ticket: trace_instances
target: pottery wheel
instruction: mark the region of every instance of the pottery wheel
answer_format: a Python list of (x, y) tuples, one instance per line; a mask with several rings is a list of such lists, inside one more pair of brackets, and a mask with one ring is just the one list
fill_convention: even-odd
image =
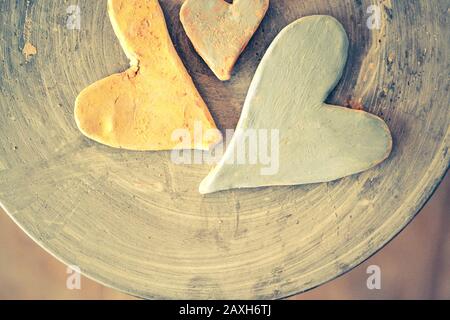
[[(182, 0), (161, 1), (175, 45), (222, 131), (235, 127), (252, 77), (262, 56), (278, 32), (288, 24), (303, 16), (314, 14), (330, 14), (343, 23), (351, 40), (350, 56), (343, 79), (327, 102), (364, 109), (383, 118), (392, 130), (394, 147), (391, 157), (381, 165), (367, 172), (329, 183), (300, 186), (237, 190), (201, 196), (197, 187), (212, 167), (206, 165), (177, 165), (171, 162), (169, 152), (132, 152), (112, 149), (88, 140), (79, 133), (73, 118), (74, 101), (80, 91), (95, 81), (125, 69), (128, 63), (113, 32), (106, 10), (106, 1), (79, 0), (80, 28), (68, 28), (68, 20), (74, 12), (67, 1), (6, 1), (0, 1), (0, 200), (5, 210), (24, 231), (49, 252), (67, 264), (79, 266), (84, 274), (102, 283), (133, 295), (149, 298), (281, 298), (315, 287), (353, 268), (381, 248), (411, 221), (438, 185), (449, 165), (449, 112), (448, 61), (449, 53), (448, 0), (392, 1), (272, 0), (268, 15), (238, 62), (231, 82), (219, 82), (193, 49), (177, 17)], [(369, 29), (366, 22), (379, 8), (381, 18), (379, 28)], [(25, 59), (24, 46), (30, 55)]]

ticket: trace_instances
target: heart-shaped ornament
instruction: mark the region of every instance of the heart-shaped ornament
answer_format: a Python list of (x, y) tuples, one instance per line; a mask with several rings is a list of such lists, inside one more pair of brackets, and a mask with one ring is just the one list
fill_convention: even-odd
[[(192, 148), (206, 150), (221, 140), (221, 136), (203, 100), (194, 85), (175, 49), (170, 38), (162, 10), (157, 0), (108, 0), (108, 11), (116, 34), (126, 54), (131, 61), (131, 68), (120, 74), (116, 74), (95, 83), (81, 92), (76, 101), (75, 116), (78, 127), (87, 137), (109, 146), (133, 150), (164, 150), (177, 149), (180, 145), (184, 148)], [(173, 140), (173, 133), (184, 128), (188, 141)], [(207, 137), (198, 134), (197, 125), (214, 133)]]
[(265, 15), (269, 6), (269, 0), (235, 0), (231, 3), (221, 0), (186, 0), (183, 4), (180, 13), (180, 19), (187, 34), (196, 50), (219, 79), (223, 81), (229, 80), (234, 66), (241, 53), (245, 48), (259, 26)]
[(257, 70), (250, 88), (237, 129), (223, 157), (218, 164), (200, 185), (200, 192), (204, 194), (228, 189), (286, 185), (296, 185), (331, 181), (364, 171), (380, 163), (389, 156), (392, 146), (392, 137), (386, 124), (382, 119), (365, 112), (325, 104), (324, 101), (342, 76), (348, 53), (348, 40), (345, 30), (337, 20), (328, 16), (311, 16), (300, 19), (286, 27), (277, 37), (271, 45)]

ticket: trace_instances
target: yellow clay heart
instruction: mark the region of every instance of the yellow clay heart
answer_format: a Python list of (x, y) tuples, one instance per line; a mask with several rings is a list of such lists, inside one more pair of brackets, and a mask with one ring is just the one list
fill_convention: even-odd
[(184, 141), (182, 145), (196, 149), (207, 150), (222, 139), (220, 133), (216, 130), (217, 134), (206, 136), (196, 136), (194, 128), (198, 125), (204, 130), (217, 129), (214, 121), (178, 55), (172, 43), (161, 8), (157, 0), (108, 0), (108, 12), (116, 34), (126, 54), (131, 62), (131, 67), (125, 72), (110, 76), (93, 84), (82, 91), (76, 101), (75, 116), (78, 127), (86, 136), (108, 146), (133, 150), (170, 150), (180, 145), (180, 140), (173, 140), (173, 133), (180, 129), (186, 129), (193, 141)]

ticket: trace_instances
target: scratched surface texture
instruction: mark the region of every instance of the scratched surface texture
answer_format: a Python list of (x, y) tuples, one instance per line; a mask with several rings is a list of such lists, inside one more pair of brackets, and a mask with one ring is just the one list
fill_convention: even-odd
[[(174, 42), (221, 129), (234, 128), (253, 74), (261, 57), (278, 32), (290, 22), (309, 14), (331, 14), (342, 22), (351, 38), (350, 58), (343, 80), (327, 101), (336, 104), (361, 107), (384, 118), (392, 130), (395, 145), (391, 158), (373, 170), (331, 183), (303, 186), (224, 192), (201, 197), (196, 188), (211, 168), (205, 165), (180, 166), (171, 163), (169, 153), (141, 153), (116, 150), (88, 141), (78, 131), (73, 119), (73, 103), (80, 90), (97, 80), (126, 68), (127, 61), (114, 35), (106, 13), (106, 1), (77, 0), (81, 10), (81, 30), (68, 30), (66, 26), (68, 1), (18, 1), (0, 0), (0, 201), (13, 220), (39, 244), (67, 264), (78, 265), (86, 275), (100, 282), (133, 295), (148, 298), (280, 298), (315, 287), (355, 267), (383, 246), (411, 220), (429, 197), (449, 165), (449, 89), (448, 85), (449, 55), (448, 1), (378, 1), (272, 0), (268, 15), (236, 66), (232, 80), (226, 83), (219, 82), (194, 51), (179, 22), (178, 13), (182, 1), (161, 1)], [(367, 9), (372, 4), (380, 5), (382, 15), (381, 30), (370, 30), (366, 27)]]

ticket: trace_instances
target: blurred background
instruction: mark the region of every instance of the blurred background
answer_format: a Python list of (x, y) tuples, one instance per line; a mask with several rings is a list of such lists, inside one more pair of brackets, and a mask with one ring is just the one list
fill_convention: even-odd
[[(450, 175), (447, 175), (434, 195), (421, 212), (405, 230), (377, 254), (361, 265), (345, 275), (318, 288), (290, 299), (450, 299)], [(82, 277), (80, 290), (70, 290), (66, 288), (67, 267), (48, 254), (24, 234), (10, 219), (5, 213), (0, 211), (0, 299), (135, 299), (112, 289), (107, 288), (93, 281)], [(381, 268), (381, 290), (368, 290), (366, 283), (368, 277), (367, 268), (373, 264)]]

